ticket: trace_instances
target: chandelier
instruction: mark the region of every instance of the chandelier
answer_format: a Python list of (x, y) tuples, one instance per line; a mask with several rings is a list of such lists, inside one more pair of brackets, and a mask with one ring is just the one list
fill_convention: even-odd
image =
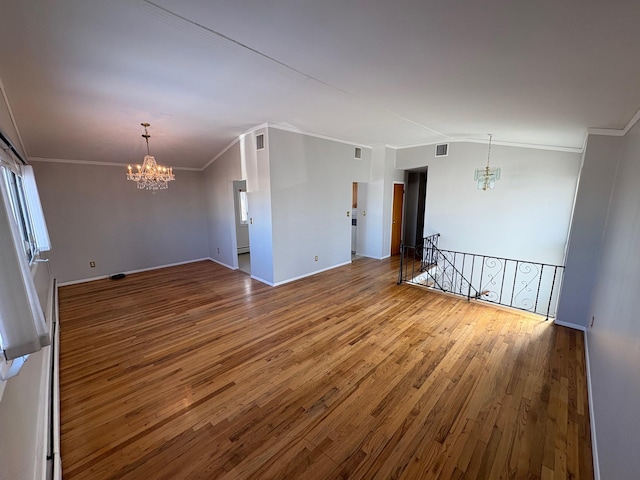
[(484, 191), (495, 189), (495, 182), (499, 180), (501, 171), (500, 167), (490, 168), (490, 156), (492, 139), (492, 135), (489, 133), (489, 144), (487, 162), (486, 168), (477, 168), (475, 171), (475, 180), (477, 183), (477, 188)]
[(127, 180), (136, 181), (138, 189), (143, 189), (155, 191), (168, 188), (168, 182), (176, 179), (172, 171), (172, 167), (167, 167), (157, 164), (154, 156), (150, 155), (149, 146), (149, 135), (147, 129), (150, 125), (149, 123), (141, 123), (145, 133), (141, 136), (146, 139), (147, 152), (142, 165), (136, 165), (136, 171), (133, 171), (132, 166), (128, 164)]

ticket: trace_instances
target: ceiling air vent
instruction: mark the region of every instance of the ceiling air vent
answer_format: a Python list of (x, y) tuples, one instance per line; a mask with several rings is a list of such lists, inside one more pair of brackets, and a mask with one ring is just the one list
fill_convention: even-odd
[(257, 150), (260, 150), (264, 149), (264, 134), (260, 134), (256, 136), (256, 146)]
[(437, 144), (435, 147), (435, 156), (438, 157), (447, 156), (448, 154), (448, 144)]
[(362, 149), (359, 147), (355, 147), (355, 151), (354, 158), (357, 159), (361, 159), (362, 157)]

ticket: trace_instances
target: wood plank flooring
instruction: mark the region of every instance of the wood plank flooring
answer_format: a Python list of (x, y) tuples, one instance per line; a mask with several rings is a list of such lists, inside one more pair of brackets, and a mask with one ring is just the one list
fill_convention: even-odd
[(62, 461), (65, 479), (404, 479), (593, 478), (583, 339), (582, 334), (539, 319), (395, 283), (397, 260), (359, 259), (348, 265), (273, 289), (212, 262), (201, 262), (131, 275), (120, 281), (102, 280), (60, 288)]

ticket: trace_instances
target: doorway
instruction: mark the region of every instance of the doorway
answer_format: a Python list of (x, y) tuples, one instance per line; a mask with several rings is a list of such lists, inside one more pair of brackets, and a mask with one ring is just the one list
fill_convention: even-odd
[(403, 237), (406, 245), (422, 245), (423, 241), (426, 204), (427, 174), (427, 167), (419, 169), (411, 170), (405, 172), (405, 180), (404, 221)]
[(400, 249), (402, 238), (402, 225), (404, 197), (404, 183), (394, 183), (393, 188), (392, 218), (391, 233), (391, 242), (390, 255), (396, 255), (400, 253)]
[(246, 187), (246, 180), (233, 181), (234, 200), (234, 204), (236, 223), (236, 243), (238, 258), (238, 268), (242, 271), (249, 274), (251, 273), (250, 240), (249, 237), (249, 228), (248, 207)]
[(358, 183), (353, 181), (352, 186), (352, 198), (351, 221), (351, 251), (352, 259), (356, 255), (357, 247), (357, 234), (358, 212)]

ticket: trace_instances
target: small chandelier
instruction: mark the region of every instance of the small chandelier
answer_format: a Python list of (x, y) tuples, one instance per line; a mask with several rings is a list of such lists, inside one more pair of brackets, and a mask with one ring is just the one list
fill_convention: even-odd
[(490, 156), (492, 139), (492, 135), (489, 133), (489, 145), (487, 163), (486, 167), (476, 169), (474, 178), (477, 183), (477, 188), (484, 191), (496, 188), (495, 187), (495, 182), (499, 180), (501, 171), (500, 167), (490, 168)]
[(127, 180), (136, 181), (138, 189), (145, 189), (155, 191), (168, 188), (168, 182), (176, 179), (172, 171), (172, 167), (167, 167), (157, 164), (154, 156), (150, 155), (149, 146), (149, 135), (147, 129), (150, 125), (149, 123), (141, 123), (145, 132), (142, 136), (146, 140), (147, 152), (142, 165), (136, 165), (136, 171), (133, 171), (132, 166), (128, 164)]

